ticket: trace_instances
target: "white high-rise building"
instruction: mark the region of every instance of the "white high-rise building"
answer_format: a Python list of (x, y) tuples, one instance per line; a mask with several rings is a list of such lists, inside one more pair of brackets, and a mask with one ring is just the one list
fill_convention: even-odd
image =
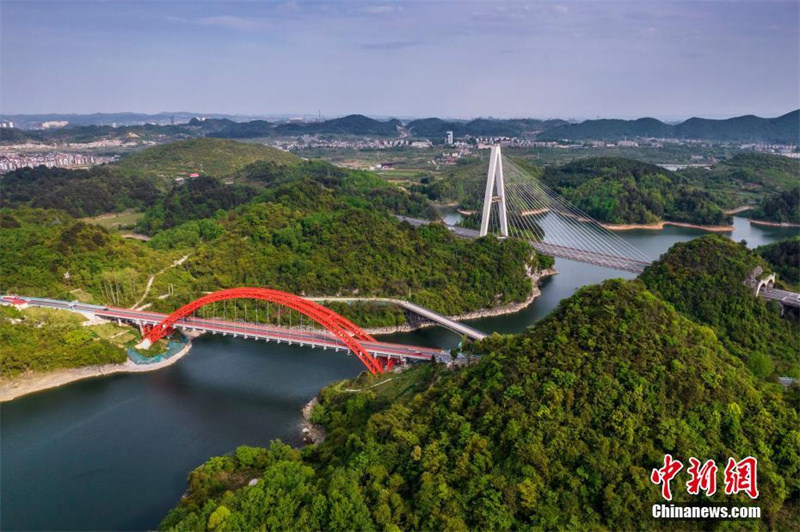
[(446, 144), (450, 146), (454, 145), (454, 140), (453, 131), (446, 131)]

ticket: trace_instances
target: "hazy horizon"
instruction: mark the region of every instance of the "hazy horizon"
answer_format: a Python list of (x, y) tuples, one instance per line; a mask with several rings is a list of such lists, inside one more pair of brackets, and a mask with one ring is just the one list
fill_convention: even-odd
[(198, 109), (197, 113), (253, 116), (322, 114), (329, 118), (353, 114), (381, 117), (435, 117), (462, 119), (478, 117), (588, 119), (653, 117), (673, 122), (696, 116), (719, 119), (751, 114), (771, 119), (797, 109), (800, 90), (800, 1), (754, 2), (750, 1), (538, 2), (301, 2), (65, 2), (0, 0), (0, 112), (6, 114), (178, 113), (162, 109)]
[[(679, 123), (694, 118), (717, 120), (724, 120), (746, 116), (754, 116), (765, 119), (772, 119), (800, 110), (800, 107), (772, 116), (755, 115), (749, 112), (743, 115), (700, 115), (676, 117), (668, 117), (648, 115), (644, 116), (621, 116), (568, 117), (512, 116), (505, 117), (487, 116), (464, 116), (460, 117), (444, 116), (376, 115), (372, 115), (356, 112), (326, 116), (322, 115), (322, 120), (330, 120), (352, 115), (362, 115), (380, 121), (387, 121), (393, 119), (397, 119), (405, 122), (419, 119), (436, 118), (446, 121), (468, 121), (478, 119), (487, 119), (510, 120), (518, 119), (551, 120), (561, 119), (567, 121), (581, 122), (588, 120), (625, 120), (630, 121), (645, 118), (654, 118), (666, 123)], [(189, 111), (159, 111), (150, 113), (124, 110), (118, 111), (79, 113), (62, 112), (18, 113), (0, 113), (0, 117), (67, 116), (118, 115), (128, 114), (150, 116), (191, 115), (195, 117), (211, 117), (220, 116), (238, 118), (250, 120), (261, 119), (286, 120), (293, 118), (316, 119), (317, 115), (306, 113), (277, 112), (268, 114), (248, 113), (195, 112)]]

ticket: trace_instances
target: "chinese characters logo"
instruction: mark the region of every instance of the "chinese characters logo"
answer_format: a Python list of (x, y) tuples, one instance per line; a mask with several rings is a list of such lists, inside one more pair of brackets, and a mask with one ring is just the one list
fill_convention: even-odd
[[(729, 458), (724, 471), (724, 491), (726, 495), (733, 495), (743, 492), (752, 499), (756, 499), (759, 495), (757, 485), (757, 459), (750, 456), (737, 462), (734, 458)], [(690, 457), (687, 472), (690, 477), (686, 484), (687, 492), (692, 495), (698, 495), (702, 490), (708, 497), (717, 492), (717, 475), (718, 467), (712, 459), (703, 463), (695, 457)], [(684, 467), (683, 463), (673, 458), (671, 454), (665, 454), (663, 467), (652, 470), (650, 480), (657, 485), (661, 485), (662, 498), (671, 502), (672, 498), (671, 482)]]

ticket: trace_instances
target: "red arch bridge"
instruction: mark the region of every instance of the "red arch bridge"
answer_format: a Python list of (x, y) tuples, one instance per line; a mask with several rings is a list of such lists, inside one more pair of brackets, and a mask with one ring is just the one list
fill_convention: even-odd
[[(210, 293), (182, 307), (170, 314), (85, 304), (47, 299), (14, 296), (15, 301), (10, 303), (66, 309), (93, 315), (107, 319), (124, 321), (136, 325), (142, 330), (143, 338), (138, 347), (147, 348), (153, 343), (177, 330), (192, 332), (219, 334), (327, 349), (352, 352), (372, 374), (381, 373), (400, 363), (437, 360), (445, 363), (452, 360), (450, 354), (439, 349), (378, 341), (354, 323), (335, 312), (313, 301), (281, 291), (263, 288), (235, 288)], [(322, 329), (302, 329), (282, 327), (269, 324), (203, 317), (197, 314), (198, 309), (220, 302), (243, 299), (265, 301), (297, 312), (320, 325)]]

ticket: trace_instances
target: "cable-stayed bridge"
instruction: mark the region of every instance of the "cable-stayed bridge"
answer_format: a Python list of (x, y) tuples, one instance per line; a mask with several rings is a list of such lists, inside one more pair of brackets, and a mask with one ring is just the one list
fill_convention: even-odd
[[(528, 240), (538, 252), (556, 257), (640, 274), (653, 259), (570, 203), (535, 177), (502, 155), (500, 146), (494, 146), (491, 152), (483, 206), (480, 230), (451, 226), (451, 231), (461, 237), (476, 238), (492, 234), (501, 238), (514, 237)], [(428, 220), (398, 217), (414, 225), (428, 224)]]

